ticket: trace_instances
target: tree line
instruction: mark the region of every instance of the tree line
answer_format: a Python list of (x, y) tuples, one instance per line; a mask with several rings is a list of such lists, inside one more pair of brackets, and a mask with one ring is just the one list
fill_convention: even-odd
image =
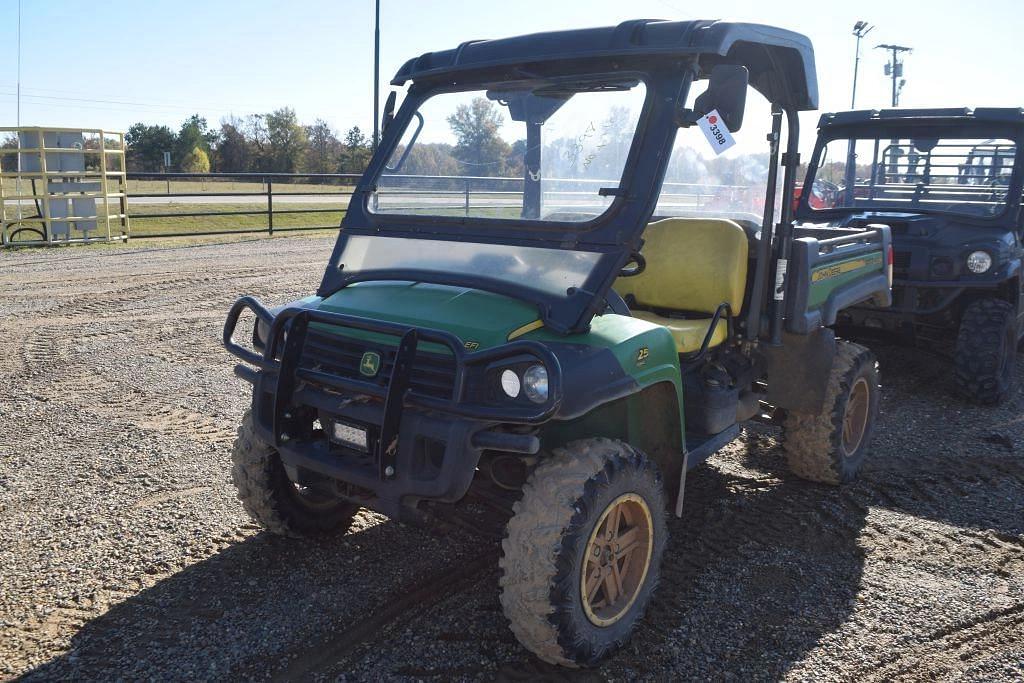
[[(224, 118), (218, 128), (212, 128), (206, 119), (196, 114), (187, 118), (176, 131), (165, 125), (151, 125), (140, 122), (131, 126), (125, 134), (127, 171), (132, 172), (149, 172), (176, 171), (190, 173), (361, 173), (366, 167), (372, 151), (372, 141), (355, 125), (341, 136), (325, 121), (318, 119), (308, 126), (300, 123), (293, 109), (286, 107), (269, 113)], [(171, 165), (165, 169), (165, 152), (171, 152)]]
[[(320, 118), (307, 125), (300, 124), (294, 110), (287, 107), (268, 113), (224, 118), (216, 129), (197, 113), (185, 119), (176, 131), (166, 125), (133, 124), (126, 133), (126, 163), (128, 172), (179, 171), (189, 173), (363, 173), (372, 153), (372, 141), (355, 125), (342, 135)], [(398, 173), (413, 176), (479, 176), (523, 178), (526, 139), (506, 140), (501, 133), (507, 118), (495, 102), (477, 97), (469, 103), (459, 105), (445, 120), (453, 143), (419, 141), (407, 151), (400, 143), (388, 165)], [(613, 107), (602, 117), (570, 135), (544, 140), (541, 153), (546, 178), (584, 178), (612, 180), (620, 175), (629, 151), (636, 122), (628, 108)], [(671, 182), (738, 185), (756, 185), (763, 182), (767, 164), (767, 153), (708, 159), (696, 149), (684, 144), (672, 154), (665, 178)], [(1, 155), (4, 171), (16, 161), (15, 155)], [(0, 147), (16, 147), (17, 141), (13, 138), (0, 141)], [(163, 153), (170, 152), (171, 164), (165, 170)]]

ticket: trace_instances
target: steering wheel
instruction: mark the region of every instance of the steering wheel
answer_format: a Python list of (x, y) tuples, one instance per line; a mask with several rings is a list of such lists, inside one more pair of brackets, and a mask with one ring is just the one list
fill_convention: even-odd
[[(635, 251), (630, 254), (630, 258), (626, 266), (620, 270), (619, 277), (632, 277), (638, 275), (644, 271), (646, 267), (646, 260), (640, 252)], [(628, 264), (635, 264), (631, 266)]]

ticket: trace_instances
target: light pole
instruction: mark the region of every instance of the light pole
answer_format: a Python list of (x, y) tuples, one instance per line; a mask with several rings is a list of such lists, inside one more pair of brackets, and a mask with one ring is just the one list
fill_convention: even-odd
[[(16, 107), (16, 127), (20, 129), (21, 97), (21, 34), (22, 12), (22, 1), (18, 0), (17, 33), (17, 84)], [(17, 140), (18, 152), (16, 155), (16, 163), (17, 177), (15, 183), (15, 193), (19, 198), (17, 202), (17, 219), (19, 222), (18, 228), (23, 227), (20, 223), (22, 216), (21, 200), (22, 180), (21, 176), (22, 168), (21, 145), (21, 131), (19, 130), (17, 134)], [(38, 146), (43, 148), (43, 143), (41, 139)]]
[(22, 4), (21, 0), (18, 0), (17, 33), (17, 86), (16, 109), (16, 126), (20, 128), (21, 96), (21, 30)]
[(380, 124), (379, 105), (379, 85), (380, 81), (379, 72), (380, 46), (380, 0), (375, 0), (375, 19), (374, 42), (374, 111), (373, 135), (372, 146), (375, 152), (379, 142), (380, 132), (379, 128)]
[(886, 76), (891, 76), (892, 82), (892, 107), (897, 107), (899, 102), (899, 94), (906, 82), (903, 78), (903, 62), (898, 59), (900, 54), (912, 51), (912, 48), (893, 44), (881, 44), (876, 46), (876, 49), (883, 49), (891, 51), (891, 62), (886, 64), (884, 72)]
[(855, 66), (854, 71), (851, 101), (851, 110), (855, 108), (858, 75), (860, 55), (860, 47), (861, 39), (871, 31), (875, 27), (862, 20), (855, 23), (852, 34), (856, 36)]

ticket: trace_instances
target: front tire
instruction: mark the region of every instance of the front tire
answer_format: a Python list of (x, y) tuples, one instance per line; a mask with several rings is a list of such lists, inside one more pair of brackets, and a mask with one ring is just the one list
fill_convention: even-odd
[(524, 487), (522, 498), (515, 504), (502, 547), (501, 604), (517, 639), (545, 662), (572, 667), (594, 665), (624, 644), (645, 611), (658, 582), (667, 533), (663, 486), (655, 466), (641, 453), (627, 444), (604, 438), (576, 441), (556, 450), (533, 471)]
[(784, 446), (790, 470), (801, 478), (820, 483), (839, 485), (853, 480), (862, 466), (869, 451), (879, 407), (880, 389), (877, 363), (873, 354), (863, 346), (843, 341), (837, 341), (836, 355), (830, 375), (825, 401), (820, 412), (813, 414), (790, 411), (785, 418), (783, 433)]
[(979, 404), (990, 405), (1003, 401), (1013, 390), (1017, 347), (1015, 312), (1011, 303), (997, 299), (982, 299), (973, 302), (965, 308), (958, 334), (954, 354), (954, 379), (957, 392), (962, 396)]
[(255, 433), (251, 411), (246, 411), (232, 450), (232, 478), (244, 507), (251, 518), (272, 533), (293, 538), (345, 532), (349, 527), (359, 507), (345, 501), (298, 486), (289, 479), (279, 455), (274, 447), (261, 440)]

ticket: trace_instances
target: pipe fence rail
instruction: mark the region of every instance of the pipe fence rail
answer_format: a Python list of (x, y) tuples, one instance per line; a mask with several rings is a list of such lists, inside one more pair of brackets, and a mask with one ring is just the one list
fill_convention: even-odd
[[(360, 174), (128, 172), (123, 213), (133, 239), (288, 232), (337, 229), (347, 209)], [(391, 214), (428, 213), (486, 218), (519, 218), (526, 186), (522, 177), (459, 176), (386, 174), (370, 199), (372, 211)], [(547, 178), (541, 195), (548, 212), (560, 213), (559, 220), (585, 220), (600, 214), (612, 200), (601, 196), (601, 188), (618, 186), (618, 180), (602, 179)], [(697, 212), (748, 203), (750, 188), (744, 185), (672, 182), (664, 182), (658, 208), (670, 214)]]
[[(129, 184), (128, 214), (133, 225), (132, 238), (174, 237), (206, 235), (268, 233), (309, 230), (337, 229), (360, 174), (231, 173), (166, 173), (134, 172), (126, 174)], [(235, 226), (223, 217), (251, 217), (264, 219), (260, 226), (241, 220)], [(338, 215), (338, 220), (328, 224), (315, 218), (329, 213)], [(206, 221), (207, 225), (185, 230), (186, 224)], [(168, 229), (158, 227), (150, 228), (148, 223), (172, 226)], [(308, 222), (294, 219), (309, 218)]]

